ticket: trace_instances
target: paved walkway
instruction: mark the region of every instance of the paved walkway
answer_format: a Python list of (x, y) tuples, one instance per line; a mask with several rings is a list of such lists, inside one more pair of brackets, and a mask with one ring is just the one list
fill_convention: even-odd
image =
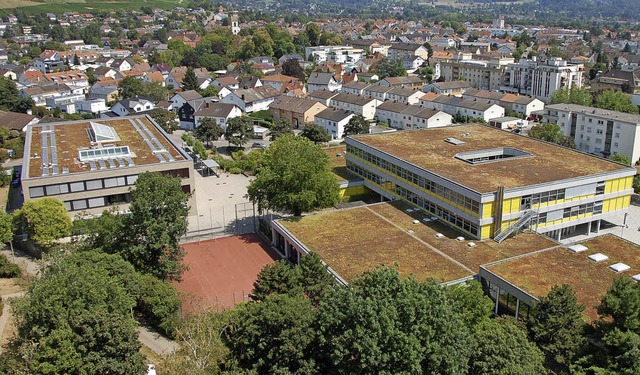
[[(18, 297), (22, 297), (26, 294), (23, 290), (22, 292), (7, 294), (0, 296), (4, 304), (2, 311), (2, 315), (0, 317), (0, 337), (2, 337), (10, 314), (10, 305), (8, 301), (11, 298)], [(0, 345), (0, 352), (1, 354), (4, 348)]]

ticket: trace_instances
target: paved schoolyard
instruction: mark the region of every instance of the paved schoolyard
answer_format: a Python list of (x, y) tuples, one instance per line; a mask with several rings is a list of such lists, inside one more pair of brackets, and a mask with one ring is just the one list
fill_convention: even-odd
[(222, 309), (232, 307), (236, 304), (247, 300), (259, 271), (266, 265), (272, 263), (280, 257), (272, 250), (256, 235), (243, 235), (218, 238), (204, 241), (182, 244), (187, 253), (184, 262), (190, 268), (183, 276), (183, 281), (177, 284), (178, 289), (183, 295), (183, 314), (207, 308)]

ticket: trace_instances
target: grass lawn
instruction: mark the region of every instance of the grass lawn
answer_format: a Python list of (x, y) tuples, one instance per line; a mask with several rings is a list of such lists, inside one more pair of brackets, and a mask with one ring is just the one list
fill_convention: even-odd
[[(346, 152), (346, 148), (345, 144), (340, 146), (329, 147), (324, 149), (328, 156), (331, 170), (335, 177), (338, 182), (342, 182), (355, 179), (359, 178), (347, 170), (346, 165), (346, 160), (345, 156)], [(342, 156), (337, 156), (339, 154)]]
[(0, 187), (0, 209), (6, 210), (8, 199), (9, 190), (9, 186), (3, 186), (5, 187)]

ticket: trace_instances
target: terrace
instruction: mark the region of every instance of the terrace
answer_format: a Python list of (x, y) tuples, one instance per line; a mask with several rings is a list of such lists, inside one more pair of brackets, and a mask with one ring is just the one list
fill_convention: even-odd
[[(567, 284), (575, 291), (578, 303), (585, 305), (585, 320), (590, 321), (598, 319), (596, 308), (616, 277), (629, 277), (640, 274), (640, 246), (612, 235), (606, 235), (581, 242), (588, 250), (575, 253), (564, 247), (558, 247), (490, 265), (482, 266), (481, 276), (503, 288), (515, 287), (533, 299), (546, 296), (553, 286)], [(631, 267), (628, 271), (616, 272), (608, 267), (618, 263), (623, 263)], [(587, 257), (598, 253), (606, 254), (609, 259), (599, 262), (595, 262)]]

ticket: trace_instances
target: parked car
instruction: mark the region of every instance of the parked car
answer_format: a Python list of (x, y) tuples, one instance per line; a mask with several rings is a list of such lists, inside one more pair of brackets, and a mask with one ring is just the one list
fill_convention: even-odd
[(256, 142), (252, 144), (252, 148), (266, 148), (266, 145), (264, 143), (260, 142)]

